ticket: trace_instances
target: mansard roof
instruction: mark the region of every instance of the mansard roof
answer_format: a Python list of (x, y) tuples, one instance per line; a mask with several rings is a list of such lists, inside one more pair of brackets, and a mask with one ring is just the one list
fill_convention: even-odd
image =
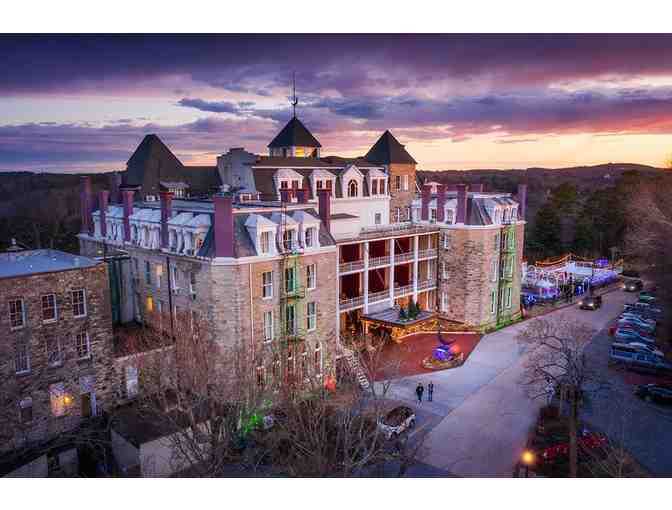
[(320, 149), (321, 145), (319, 142), (297, 117), (295, 115), (285, 126), (276, 137), (272, 140), (268, 146), (269, 148), (292, 147), (315, 147)]
[(418, 164), (408, 152), (403, 145), (391, 134), (389, 130), (386, 130), (369, 151), (364, 158), (369, 161), (384, 164), (397, 163), (412, 164)]

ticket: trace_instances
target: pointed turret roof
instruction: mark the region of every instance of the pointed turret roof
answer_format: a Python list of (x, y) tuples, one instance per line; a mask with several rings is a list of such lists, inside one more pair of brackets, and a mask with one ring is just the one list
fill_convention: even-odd
[(181, 167), (182, 163), (177, 158), (156, 134), (148, 134), (143, 139), (130, 158), (127, 163), (128, 166), (144, 165), (150, 159), (160, 159), (166, 165), (170, 167)]
[(271, 142), (268, 146), (269, 148), (292, 147), (312, 147), (321, 148), (320, 143), (295, 115)]
[(368, 161), (383, 164), (397, 163), (418, 164), (394, 136), (387, 129), (368, 152), (364, 158)]

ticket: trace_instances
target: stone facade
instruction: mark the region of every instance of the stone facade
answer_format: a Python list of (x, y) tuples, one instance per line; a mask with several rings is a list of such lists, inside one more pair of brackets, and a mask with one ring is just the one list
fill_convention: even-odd
[[(389, 188), (391, 197), (390, 206), (390, 218), (392, 222), (398, 221), (394, 213), (398, 207), (400, 211), (400, 217), (399, 221), (407, 221), (411, 219), (408, 215), (413, 201), (416, 197), (416, 165), (403, 163), (391, 163), (386, 166), (389, 173)], [(397, 187), (397, 176), (399, 176), (401, 186)], [(403, 186), (405, 181), (407, 185), (405, 190)]]
[[(0, 279), (0, 338), (0, 371), (2, 382), (0, 393), (5, 399), (0, 414), (3, 439), (0, 443), (0, 450), (9, 450), (46, 441), (79, 426), (85, 417), (109, 408), (113, 404), (114, 372), (112, 365), (112, 330), (107, 267), (103, 262), (89, 267)], [(25, 325), (17, 330), (10, 327), (9, 300), (23, 299), (25, 313)], [(42, 295), (55, 294), (57, 315), (55, 320), (43, 321)], [(85, 289), (86, 316), (74, 317), (71, 291)], [(17, 375), (16, 348), (27, 345), (29, 369)], [(75, 335), (88, 332), (89, 354), (83, 357), (78, 352)], [(59, 384), (63, 385), (63, 393), (51, 394), (50, 389)], [(21, 406), (27, 406), (29, 401), (32, 413), (21, 413)], [(48, 358), (47, 343), (51, 346), (52, 362)], [(59, 351), (54, 351), (56, 345), (60, 346)]]

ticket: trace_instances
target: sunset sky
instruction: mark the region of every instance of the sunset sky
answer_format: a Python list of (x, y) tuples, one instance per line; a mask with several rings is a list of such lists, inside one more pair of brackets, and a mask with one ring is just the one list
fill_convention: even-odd
[(145, 134), (157, 133), (186, 164), (214, 164), (216, 156), (235, 146), (266, 154), (266, 145), (290, 117), (289, 97), (292, 73), (296, 71), (299, 117), (322, 143), (324, 155), (361, 156), (385, 129), (390, 129), (425, 169), (560, 167), (609, 162), (630, 162), (663, 166), (672, 154), (672, 35), (372, 35), (102, 36), (0, 36), (0, 169), (66, 172), (120, 170)]

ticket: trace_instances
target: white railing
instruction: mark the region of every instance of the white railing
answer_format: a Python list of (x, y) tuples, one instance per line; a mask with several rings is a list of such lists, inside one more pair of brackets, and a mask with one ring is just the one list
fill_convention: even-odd
[(382, 266), (389, 265), (390, 261), (390, 257), (391, 256), (387, 255), (385, 256), (370, 258), (369, 261), (369, 267), (372, 268)]
[(363, 270), (364, 266), (364, 261), (353, 261), (351, 262), (344, 262), (339, 265), (339, 269), (340, 273), (345, 273), (347, 272)]
[(363, 305), (364, 301), (364, 297), (362, 296), (351, 298), (342, 298), (340, 301), (340, 308), (341, 310), (353, 308)]
[(395, 254), (395, 264), (398, 263), (409, 261), (413, 260), (414, 256), (414, 254), (411, 250), (411, 252)]
[(372, 226), (364, 227), (361, 229), (362, 233), (372, 233), (394, 231), (406, 230), (415, 226), (410, 220), (406, 222), (392, 223), (391, 224)]
[(394, 293), (395, 297), (396, 297), (414, 292), (413, 291), (413, 286), (412, 284), (410, 285), (403, 286), (397, 287), (395, 287)]
[(437, 255), (437, 249), (431, 248), (432, 249), (419, 250), (418, 254), (418, 258), (420, 259), (436, 257)]
[(430, 280), (419, 281), (417, 285), (417, 289), (420, 290), (424, 290), (434, 288), (437, 286), (436, 281), (432, 279), (428, 279)]
[(389, 290), (383, 290), (385, 291), (381, 291), (373, 293), (369, 293), (369, 300), (368, 298), (369, 303), (373, 303), (389, 299), (390, 295), (390, 294)]

